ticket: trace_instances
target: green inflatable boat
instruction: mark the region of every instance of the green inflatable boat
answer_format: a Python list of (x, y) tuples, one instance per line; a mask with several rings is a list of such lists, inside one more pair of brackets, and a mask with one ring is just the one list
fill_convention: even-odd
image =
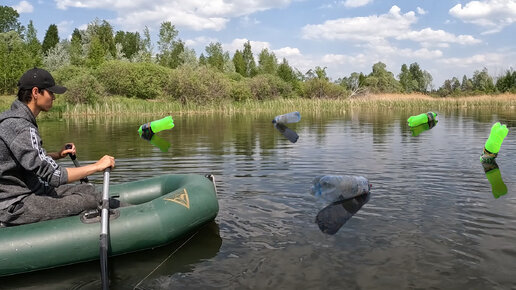
[[(156, 247), (169, 243), (196, 229), (215, 218), (219, 208), (216, 193), (216, 187), (212, 176), (187, 174), (185, 175), (165, 175), (137, 181), (113, 185), (109, 187), (109, 195), (131, 205), (111, 210), (109, 227), (109, 255), (118, 255)], [(61, 266), (98, 259), (99, 253), (100, 217), (96, 210), (82, 215), (12, 227), (0, 228), (0, 276), (16, 274)]]

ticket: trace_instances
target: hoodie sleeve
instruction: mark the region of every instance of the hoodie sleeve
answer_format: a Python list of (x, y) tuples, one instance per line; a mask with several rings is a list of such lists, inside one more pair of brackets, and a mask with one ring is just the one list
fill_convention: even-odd
[(45, 182), (54, 187), (57, 187), (67, 183), (68, 177), (66, 169), (58, 165), (46, 152), (42, 147), (42, 141), (36, 128), (30, 126), (30, 127), (22, 130), (14, 139), (9, 146), (11, 151), (16, 159), (25, 170), (33, 172)]

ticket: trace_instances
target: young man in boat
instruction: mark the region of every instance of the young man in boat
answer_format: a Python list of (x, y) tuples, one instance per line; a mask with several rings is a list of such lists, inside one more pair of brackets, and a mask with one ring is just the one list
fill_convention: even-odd
[[(10, 110), (3, 112), (0, 116), (0, 226), (11, 226), (76, 215), (86, 210), (97, 208), (101, 199), (101, 193), (96, 191), (92, 184), (68, 184), (79, 180), (93, 173), (100, 172), (109, 167), (114, 167), (115, 161), (113, 157), (106, 155), (93, 164), (71, 168), (63, 168), (54, 161), (65, 157), (68, 153), (75, 154), (76, 150), (74, 143), (67, 143), (59, 152), (49, 153), (43, 148), (36, 119), (40, 112), (46, 112), (50, 110), (55, 99), (55, 94), (61, 94), (67, 91), (65, 87), (57, 86), (51, 74), (46, 70), (35, 68), (24, 73), (18, 83), (18, 97), (13, 103)], [(66, 145), (72, 145), (69, 150)]]

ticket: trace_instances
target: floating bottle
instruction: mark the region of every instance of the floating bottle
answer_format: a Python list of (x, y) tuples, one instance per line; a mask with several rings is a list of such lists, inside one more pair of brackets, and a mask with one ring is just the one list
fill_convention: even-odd
[(173, 120), (171, 116), (167, 116), (167, 117), (157, 120), (150, 122), (144, 124), (139, 127), (138, 132), (140, 136), (141, 137), (147, 140), (150, 140), (154, 134), (164, 130), (170, 129), (174, 127), (174, 125)]
[(508, 135), (508, 129), (506, 125), (501, 125), (501, 122), (496, 122), (491, 129), (490, 135), (487, 140), (484, 147), (483, 153), (479, 159), (483, 162), (492, 162), (497, 156), (504, 138)]
[(325, 175), (314, 178), (311, 190), (312, 195), (318, 198), (321, 198), (329, 202), (334, 202), (352, 198), (369, 193), (371, 186), (369, 182), (366, 178), (361, 176), (337, 175)]
[(273, 120), (272, 122), (275, 124), (277, 123), (282, 124), (295, 123), (300, 121), (301, 117), (301, 116), (299, 112), (295, 111), (296, 112), (292, 112), (285, 114), (276, 116)]
[(414, 127), (422, 124), (427, 123), (430, 121), (437, 120), (437, 114), (433, 112), (427, 112), (429, 113), (424, 113), (414, 116), (409, 117), (407, 121), (409, 126), (412, 127)]
[(495, 198), (498, 198), (504, 195), (508, 192), (507, 187), (503, 181), (500, 170), (495, 160), (489, 162), (482, 162), (486, 177), (491, 185), (492, 193)]
[(438, 121), (437, 120), (433, 120), (423, 124), (416, 126), (410, 128), (412, 135), (413, 136), (415, 137), (424, 132), (431, 129), (436, 125)]

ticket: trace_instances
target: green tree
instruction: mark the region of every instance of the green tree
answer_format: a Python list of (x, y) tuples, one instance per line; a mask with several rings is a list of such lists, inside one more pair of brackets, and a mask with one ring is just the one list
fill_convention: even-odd
[(293, 83), (297, 81), (296, 75), (293, 69), (288, 63), (287, 59), (283, 57), (282, 63), (278, 65), (277, 71), (277, 75), (284, 81), (289, 83)]
[(19, 37), (23, 36), (24, 27), (22, 26), (18, 20), (19, 16), (19, 14), (16, 10), (11, 7), (7, 6), (0, 6), (0, 33), (5, 33), (11, 31), (15, 31), (21, 36)]
[(411, 73), (410, 72), (406, 64), (401, 65), (401, 71), (399, 75), (398, 76), (400, 84), (403, 90), (403, 92), (408, 93), (412, 93), (414, 90), (416, 83), (417, 82), (413, 82)]
[(5, 33), (0, 33), (0, 65), (1, 69), (0, 78), (0, 93), (9, 94), (14, 93), (19, 79), (26, 70), (34, 66), (33, 60), (27, 47), (20, 35), (14, 29)]
[(106, 60), (106, 56), (107, 52), (101, 41), (98, 36), (97, 37), (96, 35), (91, 38), (91, 42), (89, 43), (89, 47), (86, 61), (86, 65), (90, 67), (95, 68), (99, 66)]
[(498, 91), (503, 93), (508, 92), (512, 92), (512, 93), (516, 92), (516, 71), (512, 70), (512, 67), (511, 69), (506, 71), (505, 75), (502, 76), (497, 79), (496, 83), (496, 87)]
[(69, 50), (70, 60), (71, 64), (74, 65), (80, 66), (84, 64), (85, 58), (83, 47), (82, 34), (79, 29), (75, 28), (72, 34)]
[(236, 72), (243, 76), (246, 76), (246, 66), (245, 61), (243, 57), (243, 53), (239, 50), (236, 50), (235, 54), (233, 55), (233, 59), (232, 59), (235, 69)]
[(142, 49), (142, 41), (139, 32), (131, 32), (117, 31), (114, 38), (115, 44), (120, 44), (122, 47), (121, 51), (126, 58), (131, 59), (136, 53)]
[(386, 66), (383, 62), (379, 62), (373, 65), (372, 72), (365, 78), (364, 85), (368, 87), (372, 92), (377, 93), (396, 93), (401, 92), (401, 86), (399, 82), (395, 79), (393, 73), (386, 70)]
[(462, 79), (461, 88), (461, 90), (463, 93), (470, 92), (473, 90), (473, 84), (471, 80), (465, 75), (464, 75)]
[[(245, 72), (244, 76), (247, 77), (252, 77), (256, 75), (257, 73), (256, 65), (252, 51), (250, 41), (247, 41), (244, 45), (243, 54), (243, 58), (245, 66)], [(236, 69), (236, 64), (235, 67)]]
[(172, 68), (176, 68), (182, 64), (182, 61), (179, 56), (184, 52), (184, 43), (180, 40), (176, 40), (177, 35), (178, 37), (178, 32), (175, 27), (171, 22), (168, 21), (161, 23), (159, 34), (158, 46), (160, 53), (156, 55), (158, 63), (164, 66)]
[(269, 51), (266, 47), (260, 52), (258, 59), (258, 71), (261, 73), (272, 74), (272, 75), (276, 74), (276, 71), (278, 66), (278, 62), (276, 57), (274, 53)]
[(51, 24), (47, 30), (42, 44), (42, 50), (43, 54), (45, 54), (51, 49), (55, 47), (59, 42), (58, 29), (56, 25), (55, 24)]
[(205, 48), (206, 52), (206, 60), (208, 65), (216, 69), (221, 72), (225, 71), (224, 70), (224, 54), (222, 46), (220, 42), (216, 42), (218, 43), (211, 43)]
[(492, 77), (490, 76), (489, 76), (487, 68), (483, 68), (483, 70), (481, 71), (475, 71), (472, 79), (473, 89), (475, 91), (486, 93), (493, 93), (495, 92), (495, 88)]
[(34, 66), (38, 66), (38, 67), (42, 65), (42, 56), (41, 54), (42, 48), (41, 44), (37, 38), (37, 31), (34, 26), (32, 20), (30, 20), (28, 25), (27, 28), (27, 33), (25, 39), (26, 44), (34, 63)]

